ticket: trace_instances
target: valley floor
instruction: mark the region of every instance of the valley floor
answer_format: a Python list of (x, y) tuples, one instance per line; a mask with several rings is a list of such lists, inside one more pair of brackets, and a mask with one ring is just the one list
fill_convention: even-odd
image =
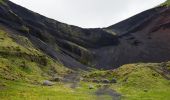
[[(11, 81), (1, 80), (0, 87), (0, 96), (1, 100), (169, 100), (170, 98), (170, 87), (168, 86), (157, 87), (150, 89), (144, 89), (132, 87), (127, 87), (120, 84), (113, 84), (108, 86), (110, 87), (106, 90), (102, 90), (100, 87), (99, 89), (99, 84), (95, 83), (85, 82), (80, 82), (78, 87), (74, 88), (70, 88), (71, 84), (67, 83), (57, 83), (53, 86), (46, 86), (30, 84), (24, 82), (16, 81), (17, 82)], [(95, 86), (94, 87), (93, 89), (89, 89), (89, 85)], [(100, 84), (100, 86), (105, 86), (104, 84)], [(116, 90), (117, 92), (113, 91)], [(104, 91), (106, 92), (101, 92)], [(121, 94), (121, 98), (120, 96)]]

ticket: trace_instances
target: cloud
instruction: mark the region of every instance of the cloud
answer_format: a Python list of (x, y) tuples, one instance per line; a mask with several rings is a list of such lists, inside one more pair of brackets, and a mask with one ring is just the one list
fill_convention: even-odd
[(99, 27), (105, 27), (111, 25), (112, 25), (118, 22), (134, 15), (148, 9), (156, 6), (165, 1), (166, 0), (10, 0), (16, 3), (29, 9), (59, 21), (70, 24), (82, 27), (90, 28)]

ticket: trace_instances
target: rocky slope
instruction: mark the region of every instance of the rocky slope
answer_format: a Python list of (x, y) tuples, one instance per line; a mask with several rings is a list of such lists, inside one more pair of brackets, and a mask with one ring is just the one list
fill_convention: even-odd
[[(118, 58), (118, 62), (117, 64), (119, 65), (123, 63), (145, 62), (156, 62), (165, 61), (169, 60), (170, 56), (170, 51), (169, 53), (170, 48), (170, 44), (168, 41), (170, 40), (169, 25), (170, 16), (169, 18), (170, 10), (169, 6), (160, 6), (141, 13), (117, 24), (109, 27), (107, 28), (109, 31), (113, 31), (117, 33), (119, 37), (120, 43), (117, 47), (116, 49), (114, 48), (110, 50), (118, 50), (114, 53), (110, 53), (109, 55), (113, 54), (121, 54), (121, 56), (113, 57)], [(115, 59), (114, 62), (116, 63)]]
[[(143, 62), (157, 62), (168, 61), (170, 58), (170, 42), (169, 44), (170, 37), (168, 24), (170, 19), (169, 15), (170, 13), (170, 8), (166, 6), (157, 7), (149, 10), (137, 15), (130, 18), (110, 27), (101, 29), (100, 28), (92, 29), (85, 29), (75, 26), (68, 25), (45, 17), (41, 15), (24, 8), (11, 2), (7, 0), (1, 0), (0, 7), (0, 22), (1, 26), (11, 31), (15, 30), (17, 32), (11, 33), (27, 37), (32, 43), (35, 47), (51, 57), (57, 61), (70, 68), (75, 69), (86, 69), (90, 67), (106, 69), (112, 69), (124, 64), (130, 63)], [(17, 42), (21, 44), (18, 40)]]

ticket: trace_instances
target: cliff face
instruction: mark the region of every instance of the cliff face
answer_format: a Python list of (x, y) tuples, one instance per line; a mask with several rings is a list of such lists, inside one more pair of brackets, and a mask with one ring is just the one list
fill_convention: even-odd
[[(168, 42), (170, 39), (170, 35), (169, 30), (170, 32), (169, 26), (170, 16), (169, 18), (170, 12), (170, 8), (166, 6), (162, 6), (160, 7), (154, 8), (147, 11), (143, 12), (139, 14), (110, 27), (106, 28), (107, 29), (111, 31), (117, 32), (120, 41), (121, 41), (118, 47), (117, 48), (113, 48), (112, 50), (116, 50), (118, 51), (114, 53), (116, 54), (120, 54), (120, 55), (116, 57), (119, 64), (123, 63), (122, 62), (126, 63), (143, 62), (159, 62), (169, 60), (170, 56), (169, 57), (170, 52), (169, 51), (170, 47), (170, 43)], [(115, 61), (114, 61), (115, 63), (117, 62)]]
[(29, 38), (34, 45), (39, 49), (53, 58), (60, 61), (61, 62), (66, 66), (68, 66), (72, 68), (77, 67), (85, 68), (88, 67), (83, 64), (88, 64), (93, 58), (93, 53), (88, 49), (93, 48), (99, 48), (103, 46), (114, 45), (117, 41), (117, 37), (112, 35), (111, 34), (106, 32), (101, 29), (83, 29), (75, 26), (71, 26), (63, 23), (61, 23), (52, 19), (47, 18), (43, 16), (28, 10), (11, 2), (7, 0), (4, 0), (0, 7), (0, 21), (2, 25), (7, 27), (8, 29), (12, 29), (17, 31), (18, 34), (23, 35)]
[(85, 29), (75, 26), (68, 25), (45, 17), (22, 7), (11, 2), (7, 0), (3, 0), (0, 4), (0, 21), (1, 27), (11, 31), (11, 34), (16, 34), (24, 36), (28, 38), (37, 49), (39, 49), (54, 59), (62, 63), (66, 66), (75, 69), (80, 68), (85, 69), (89, 67), (108, 69), (114, 68), (124, 64), (130, 63), (141, 62), (158, 62), (165, 61), (170, 59), (170, 44), (169, 42), (170, 38), (169, 27), (169, 23), (170, 17), (168, 16), (170, 13), (170, 8), (164, 6), (151, 9), (140, 14), (132, 17), (117, 24), (107, 28), (99, 29), (100, 28), (92, 29)]

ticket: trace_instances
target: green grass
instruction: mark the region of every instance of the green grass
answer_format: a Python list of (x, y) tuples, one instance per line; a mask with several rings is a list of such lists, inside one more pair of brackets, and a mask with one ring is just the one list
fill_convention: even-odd
[[(145, 64), (142, 63), (138, 64), (131, 64), (125, 65), (115, 70), (111, 71), (97, 71), (89, 73), (86, 77), (87, 79), (94, 77), (94, 76), (99, 78), (111, 78), (116, 77), (118, 81), (116, 84), (110, 84), (110, 88), (114, 90), (115, 90), (122, 95), (122, 100), (169, 100), (170, 98), (170, 81), (166, 79), (161, 75), (152, 69), (151, 67), (157, 68), (157, 67), (162, 64)], [(101, 83), (81, 82), (79, 83), (79, 87), (78, 87), (74, 89), (70, 88), (70, 83), (56, 83), (56, 85), (49, 87), (39, 85), (41, 84), (35, 85), (31, 84), (23, 82), (24, 81), (14, 81), (0, 80), (0, 86), (1, 90), (0, 93), (0, 97), (4, 100), (23, 100), (21, 99), (28, 100), (97, 100), (102, 98), (97, 96), (96, 97), (95, 93), (98, 88), (98, 85), (105, 85)], [(112, 100), (112, 98), (108, 95), (103, 95), (104, 100)], [(92, 89), (88, 89), (89, 84), (91, 84), (96, 88)], [(89, 75), (94, 74), (91, 76)]]
[(1, 0), (0, 1), (0, 3), (3, 3), (5, 1)]
[[(27, 83), (19, 82), (7, 81), (3, 81), (4, 84), (5, 82), (5, 86), (3, 89), (1, 86), (0, 97), (3, 100), (96, 100), (97, 98), (97, 96), (93, 93), (97, 90), (95, 89), (92, 90), (88, 89), (88, 84), (86, 83), (82, 83), (81, 87), (77, 89), (73, 89), (68, 87), (70, 85), (68, 84), (57, 83), (56, 85), (49, 87), (38, 85), (32, 85)], [(105, 100), (111, 100), (111, 97), (105, 95), (103, 97), (107, 99)]]
[(161, 6), (169, 6), (170, 4), (170, 0), (167, 0), (167, 1), (161, 4)]
[(0, 5), (4, 5), (7, 6), (6, 2), (4, 1), (6, 0), (0, 0)]
[[(42, 81), (50, 79), (52, 75), (57, 74), (62, 76), (70, 72), (70, 70), (66, 68), (61, 64), (46, 55), (38, 49), (30, 42), (28, 38), (24, 37), (25, 36), (12, 35), (8, 33), (2, 29), (0, 29), (0, 91), (0, 99), (5, 100), (65, 100), (98, 100), (98, 98), (104, 98), (104, 100), (109, 100), (113, 99), (108, 95), (104, 95), (101, 97), (96, 96), (95, 93), (98, 88), (97, 85), (103, 85), (102, 83), (80, 82), (80, 87), (75, 89), (70, 88), (70, 83), (56, 83), (56, 85), (50, 87), (46, 87), (41, 85)], [(167, 79), (170, 78), (170, 74), (163, 71), (170, 72), (170, 62), (164, 63), (147, 63), (129, 64), (122, 66), (118, 69), (105, 71), (97, 70), (90, 72), (84, 72), (87, 74), (82, 76), (87, 80), (95, 79), (99, 80), (102, 79), (106, 79), (110, 80), (113, 78), (117, 79), (117, 83), (114, 84), (110, 84), (110, 88), (115, 90), (123, 95), (122, 99), (125, 100), (170, 100), (170, 81)], [(90, 90), (88, 87), (91, 83), (95, 88)]]
[(50, 78), (52, 74), (57, 74), (61, 75), (66, 73), (68, 73), (66, 72), (70, 70), (66, 68), (61, 64), (56, 61), (55, 61), (46, 55), (36, 48), (34, 46), (26, 37), (22, 36), (8, 34), (7, 32), (3, 31), (3, 29), (0, 29), (0, 77), (4, 79), (11, 80), (23, 80), (32, 82), (37, 81), (39, 81), (45, 78)]
[[(96, 80), (103, 79), (108, 79), (116, 78), (118, 82), (117, 83), (112, 85), (112, 88), (116, 90), (120, 93), (123, 94), (124, 99), (127, 100), (169, 100), (170, 98), (170, 81), (165, 78), (162, 72), (163, 72), (162, 68), (164, 68), (164, 70), (169, 68), (169, 62), (165, 63), (155, 64), (150, 63), (146, 64), (142, 63), (136, 64), (131, 64), (125, 65), (115, 70), (110, 71), (98, 71), (92, 72), (86, 75), (85, 76), (86, 79), (98, 79)], [(165, 76), (169, 77), (168, 75)], [(158, 69), (159, 67), (159, 71)], [(165, 66), (162, 66), (163, 65)]]

